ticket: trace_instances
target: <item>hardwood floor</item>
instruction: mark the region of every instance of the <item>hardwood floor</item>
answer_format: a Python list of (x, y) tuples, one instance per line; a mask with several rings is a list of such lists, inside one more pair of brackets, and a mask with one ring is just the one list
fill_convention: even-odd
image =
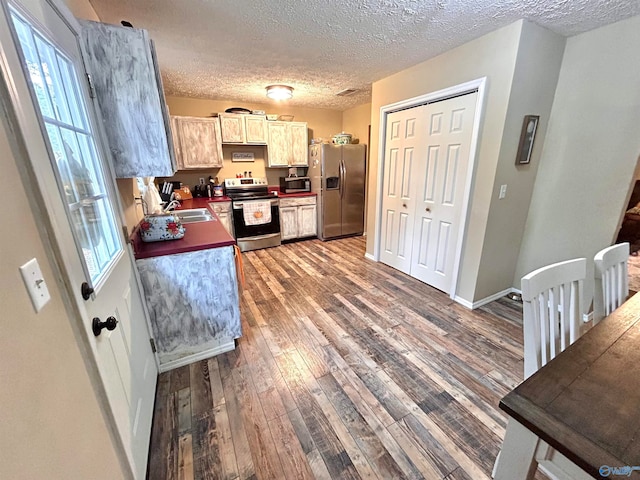
[(498, 409), (498, 400), (520, 382), (523, 374), (521, 305), (504, 298), (472, 312), (453, 302), (448, 296), (389, 267), (364, 259), (364, 238), (356, 237), (323, 243), (316, 239), (243, 254), (247, 285), (241, 293), (242, 335), (235, 351), (162, 374), (159, 378), (149, 462), (149, 479), (219, 479), (365, 478), (488, 479), (505, 430), (505, 417)]

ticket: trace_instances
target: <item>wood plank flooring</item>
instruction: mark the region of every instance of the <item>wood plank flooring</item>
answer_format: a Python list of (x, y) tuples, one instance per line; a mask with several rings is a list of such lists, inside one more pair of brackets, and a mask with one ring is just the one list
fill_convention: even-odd
[(446, 295), (387, 266), (364, 259), (365, 240), (362, 236), (323, 243), (316, 239), (243, 254), (246, 284), (241, 294), (242, 336), (235, 351), (168, 372), (159, 377), (149, 461), (148, 479), (359, 479), (488, 479), (504, 433), (506, 418), (497, 407), (499, 399), (523, 380), (521, 305), (504, 298), (472, 312), (457, 304)]

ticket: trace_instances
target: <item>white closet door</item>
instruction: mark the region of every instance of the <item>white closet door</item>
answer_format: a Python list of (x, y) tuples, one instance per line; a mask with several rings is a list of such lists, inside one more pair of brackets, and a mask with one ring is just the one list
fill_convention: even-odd
[(415, 174), (420, 168), (420, 163), (424, 163), (425, 141), (425, 115), (426, 105), (392, 113), (387, 116), (385, 152), (382, 218), (381, 261), (406, 273), (410, 273), (415, 213), (414, 197), (416, 192)]
[(410, 274), (415, 277), (449, 294), (452, 282), (453, 270), (459, 229), (463, 212), (462, 206), (465, 182), (470, 161), (470, 147), (474, 120), (477, 92), (427, 105), (425, 113), (426, 131), (421, 140), (425, 146), (425, 155), (419, 158), (419, 164), (412, 179), (415, 185), (415, 210), (412, 218), (413, 228)]

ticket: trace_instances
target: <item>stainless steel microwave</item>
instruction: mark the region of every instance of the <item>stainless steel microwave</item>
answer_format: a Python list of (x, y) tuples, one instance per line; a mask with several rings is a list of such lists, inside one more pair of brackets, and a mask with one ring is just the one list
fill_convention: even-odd
[(289, 193), (310, 192), (311, 190), (310, 177), (280, 177), (280, 191), (283, 193)]

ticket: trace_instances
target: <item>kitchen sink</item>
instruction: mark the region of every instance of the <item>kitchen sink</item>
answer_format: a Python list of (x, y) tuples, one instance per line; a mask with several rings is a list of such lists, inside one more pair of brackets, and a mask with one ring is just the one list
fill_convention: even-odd
[(214, 221), (215, 218), (210, 212), (207, 208), (200, 208), (196, 209), (177, 210), (173, 212), (180, 218), (180, 219), (183, 224), (199, 222)]

